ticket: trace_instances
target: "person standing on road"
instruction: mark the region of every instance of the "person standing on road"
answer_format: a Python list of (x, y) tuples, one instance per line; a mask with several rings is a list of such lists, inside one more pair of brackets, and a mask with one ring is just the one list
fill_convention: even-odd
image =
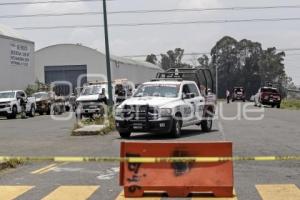
[(227, 104), (231, 103), (230, 102), (230, 92), (227, 88), (226, 93), (226, 94)]

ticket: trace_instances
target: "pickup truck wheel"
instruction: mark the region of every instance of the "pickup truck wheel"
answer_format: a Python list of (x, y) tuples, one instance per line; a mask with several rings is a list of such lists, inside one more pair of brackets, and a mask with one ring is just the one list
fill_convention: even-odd
[(171, 137), (178, 138), (181, 136), (181, 130), (182, 124), (181, 120), (175, 119), (173, 121), (171, 135), (173, 136)]
[(16, 119), (17, 113), (17, 108), (18, 107), (14, 106), (13, 105), (12, 112), (11, 114), (7, 116), (7, 119)]
[(46, 113), (48, 114), (46, 115), (51, 115), (51, 105), (49, 105)]
[(119, 133), (120, 137), (126, 139), (130, 138), (131, 132), (129, 131), (119, 131)]
[(209, 117), (205, 117), (208, 119), (203, 120), (201, 123), (201, 127), (202, 131), (206, 132), (210, 132), (212, 128), (212, 119)]
[(29, 114), (30, 117), (34, 117), (35, 115), (35, 110), (34, 106), (31, 106), (31, 108)]
[(281, 105), (279, 104), (278, 103), (277, 108), (280, 108)]

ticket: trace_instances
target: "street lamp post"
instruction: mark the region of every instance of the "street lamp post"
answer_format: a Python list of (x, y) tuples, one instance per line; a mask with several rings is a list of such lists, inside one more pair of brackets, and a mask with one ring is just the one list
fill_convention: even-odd
[(111, 106), (113, 105), (112, 86), (111, 72), (110, 61), (110, 54), (109, 45), (108, 30), (107, 17), (106, 4), (106, 0), (102, 0), (103, 2), (103, 7), (104, 25), (105, 42), (106, 56), (106, 60), (107, 74), (108, 90), (108, 94), (109, 98), (108, 101), (108, 105)]

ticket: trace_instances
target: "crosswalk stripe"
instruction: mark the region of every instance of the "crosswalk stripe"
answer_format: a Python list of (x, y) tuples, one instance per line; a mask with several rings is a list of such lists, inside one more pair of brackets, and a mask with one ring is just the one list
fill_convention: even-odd
[(34, 187), (35, 186), (0, 186), (0, 199), (7, 200), (11, 200), (15, 199), (20, 196)]
[(99, 187), (100, 186), (60, 186), (48, 195), (41, 200), (85, 200), (89, 198)]
[(233, 197), (222, 198), (210, 197), (193, 197), (192, 200), (217, 200), (215, 199), (220, 200), (238, 200), (238, 198), (237, 198), (235, 190), (233, 190)]
[(296, 200), (300, 199), (300, 192), (299, 188), (296, 185), (292, 184), (281, 184), (283, 185), (277, 184), (279, 185), (256, 185), (256, 189), (257, 189), (260, 195), (263, 200)]
[(159, 200), (162, 198), (160, 197), (150, 197), (144, 196), (146, 197), (132, 198), (126, 198), (124, 195), (124, 191), (122, 191), (117, 197), (115, 200), (127, 200), (125, 199), (130, 200)]
[(59, 164), (57, 163), (51, 164), (37, 170), (31, 172), (31, 174), (44, 174), (60, 166), (62, 166), (70, 163), (66, 162), (63, 162), (65, 163), (59, 163)]
[(56, 163), (52, 164), (51, 164), (37, 170), (31, 172), (31, 174), (37, 174), (43, 171), (56, 166), (58, 164)]

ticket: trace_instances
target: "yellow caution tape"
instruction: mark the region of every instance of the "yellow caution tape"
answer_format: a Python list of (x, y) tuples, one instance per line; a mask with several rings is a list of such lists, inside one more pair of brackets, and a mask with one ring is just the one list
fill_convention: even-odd
[(201, 163), (214, 162), (237, 161), (300, 161), (300, 156), (268, 156), (246, 157), (189, 157), (35, 157), (13, 156), (0, 156), (0, 162), (16, 161), (17, 160), (35, 162), (40, 161), (63, 162), (117, 162), (140, 163), (161, 163), (184, 162), (192, 162)]

